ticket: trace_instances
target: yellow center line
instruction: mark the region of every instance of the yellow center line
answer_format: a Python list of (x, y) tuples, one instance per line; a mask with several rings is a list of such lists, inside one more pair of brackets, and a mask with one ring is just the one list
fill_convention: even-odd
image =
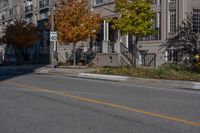
[(2, 83), (5, 83), (19, 87), (24, 87), (22, 88), (27, 89), (35, 92), (39, 92), (53, 94), (61, 96), (63, 96), (67, 97), (81, 101), (92, 103), (93, 103), (106, 106), (111, 107), (118, 109), (124, 110), (126, 111), (138, 113), (154, 117), (159, 118), (176, 122), (183, 123), (189, 125), (196, 126), (200, 126), (200, 123), (196, 122), (195, 122), (188, 120), (183, 119), (169, 116), (156, 113), (150, 112), (143, 110), (130, 107), (122, 105), (106, 102), (99, 100), (92, 99), (79, 96), (73, 95), (65, 91), (64, 92), (62, 91), (51, 90), (49, 89), (41, 88), (29, 85), (13, 82), (5, 81)]

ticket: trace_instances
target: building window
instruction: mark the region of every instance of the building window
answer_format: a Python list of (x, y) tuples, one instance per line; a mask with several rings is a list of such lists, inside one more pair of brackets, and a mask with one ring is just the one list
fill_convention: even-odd
[(39, 3), (39, 8), (43, 8), (49, 6), (50, 3), (49, 0), (40, 0)]
[(40, 19), (44, 19), (48, 18), (48, 12), (44, 12), (40, 13)]
[(0, 7), (4, 7), (8, 5), (8, 0), (0, 0)]
[(104, 3), (103, 2), (103, 0), (94, 0), (96, 1), (95, 4), (96, 5)]
[(193, 12), (193, 31), (196, 32), (200, 32), (200, 9), (194, 9)]
[(168, 54), (167, 58), (168, 62), (177, 62), (178, 60), (178, 50), (168, 50), (167, 53), (168, 53), (167, 56)]
[(175, 32), (176, 30), (176, 10), (171, 10), (170, 13), (170, 32)]
[(153, 0), (152, 3), (152, 5), (160, 5), (161, 1), (162, 0)]
[(160, 17), (161, 19), (160, 13), (156, 13), (155, 12), (154, 17), (152, 20), (153, 24), (153, 28), (156, 32), (157, 30), (157, 33), (149, 36), (141, 37), (140, 36), (139, 41), (145, 41), (156, 40), (160, 40), (161, 38), (161, 34), (160, 36), (161, 32), (160, 27), (161, 21)]
[(4, 22), (5, 18), (5, 15), (2, 15), (2, 19)]
[(13, 15), (13, 9), (9, 9), (9, 15)]
[(32, 22), (32, 16), (28, 16), (27, 15), (26, 20), (28, 23)]

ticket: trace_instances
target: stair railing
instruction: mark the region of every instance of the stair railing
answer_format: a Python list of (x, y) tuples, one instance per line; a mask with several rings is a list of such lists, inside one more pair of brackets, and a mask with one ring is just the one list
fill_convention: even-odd
[(125, 55), (126, 60), (127, 59), (132, 65), (134, 61), (133, 55), (134, 55), (133, 51), (128, 49), (121, 41), (120, 44), (120, 52), (124, 57)]

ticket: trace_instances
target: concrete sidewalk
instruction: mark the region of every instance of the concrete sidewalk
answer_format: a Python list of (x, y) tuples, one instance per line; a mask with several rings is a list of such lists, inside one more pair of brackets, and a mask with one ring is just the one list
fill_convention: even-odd
[(59, 75), (77, 77), (82, 78), (97, 79), (115, 81), (117, 81), (129, 84), (140, 85), (148, 86), (153, 87), (175, 88), (184, 89), (200, 90), (200, 82), (182, 81), (173, 80), (153, 79), (141, 78), (133, 77), (121, 76), (109, 75), (95, 74), (89, 73), (94, 70), (93, 68), (81, 67), (77, 67), (74, 69), (71, 67), (60, 67), (52, 69), (49, 65), (43, 66), (29, 65), (25, 65), (27, 66), (1, 66), (0, 69), (13, 69), (18, 71), (23, 70), (28, 71), (39, 74), (55, 74)]
[(7, 69), (7, 70), (9, 69), (19, 71), (29, 71), (31, 74), (31, 72), (35, 73), (46, 74), (60, 74), (70, 76), (78, 76), (80, 72), (81, 73), (85, 73), (91, 71), (91, 69), (89, 69), (86, 67), (81, 67), (77, 66), (75, 69), (72, 67), (60, 67), (52, 69), (50, 65), (9, 65), (7, 66), (0, 66), (0, 69)]

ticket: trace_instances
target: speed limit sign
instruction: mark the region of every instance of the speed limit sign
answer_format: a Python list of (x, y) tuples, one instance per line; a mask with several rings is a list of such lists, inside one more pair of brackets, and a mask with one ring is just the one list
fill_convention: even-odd
[(57, 40), (57, 32), (50, 32), (50, 41), (52, 41), (56, 42)]

